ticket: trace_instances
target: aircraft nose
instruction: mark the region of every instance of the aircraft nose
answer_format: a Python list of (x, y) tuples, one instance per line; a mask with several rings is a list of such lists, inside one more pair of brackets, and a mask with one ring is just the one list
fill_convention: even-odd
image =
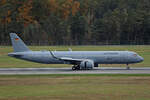
[(140, 56), (139, 55), (140, 62), (144, 61), (144, 58)]

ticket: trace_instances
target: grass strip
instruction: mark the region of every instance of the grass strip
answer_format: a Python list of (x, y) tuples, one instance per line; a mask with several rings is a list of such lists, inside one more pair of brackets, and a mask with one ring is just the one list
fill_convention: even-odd
[(31, 74), (27, 75), (0, 75), (0, 78), (11, 77), (22, 77), (20, 78), (25, 77), (66, 77), (70, 76), (68, 77), (73, 76), (82, 76), (80, 77), (85, 76), (89, 76), (90, 77), (95, 76), (104, 77), (102, 76), (115, 77), (121, 77), (119, 76), (127, 77), (131, 77), (129, 76), (133, 77), (134, 76), (138, 76), (143, 77), (141, 76), (145, 77), (146, 76), (150, 76), (150, 74), (46, 74), (42, 75), (44, 74), (40, 74), (32, 75), (34, 74)]

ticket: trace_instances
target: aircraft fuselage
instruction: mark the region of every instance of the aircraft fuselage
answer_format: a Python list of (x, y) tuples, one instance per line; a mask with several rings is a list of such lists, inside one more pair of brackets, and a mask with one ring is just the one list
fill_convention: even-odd
[[(58, 57), (66, 57), (76, 59), (89, 59), (94, 61), (94, 63), (99, 64), (128, 64), (142, 62), (143, 60), (143, 58), (134, 52), (126, 51), (53, 51), (54, 55)], [(19, 52), (9, 53), (8, 56), (11, 56), (16, 58), (30, 61), (35, 62), (49, 64), (71, 64), (70, 62), (58, 60), (58, 59), (53, 58), (49, 51), (29, 51), (27, 52)]]

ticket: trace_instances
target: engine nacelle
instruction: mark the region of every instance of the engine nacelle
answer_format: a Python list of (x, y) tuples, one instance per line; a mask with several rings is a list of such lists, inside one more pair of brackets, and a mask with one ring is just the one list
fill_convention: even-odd
[(80, 66), (80, 69), (93, 69), (94, 65), (94, 62), (91, 60), (84, 60), (86, 61), (82, 61), (79, 66)]

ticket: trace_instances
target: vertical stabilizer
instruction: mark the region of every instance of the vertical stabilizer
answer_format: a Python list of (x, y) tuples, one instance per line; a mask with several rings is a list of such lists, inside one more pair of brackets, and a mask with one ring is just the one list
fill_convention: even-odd
[(15, 52), (20, 52), (31, 51), (29, 49), (24, 43), (17, 35), (16, 33), (10, 33), (10, 36), (12, 44), (14, 51)]

